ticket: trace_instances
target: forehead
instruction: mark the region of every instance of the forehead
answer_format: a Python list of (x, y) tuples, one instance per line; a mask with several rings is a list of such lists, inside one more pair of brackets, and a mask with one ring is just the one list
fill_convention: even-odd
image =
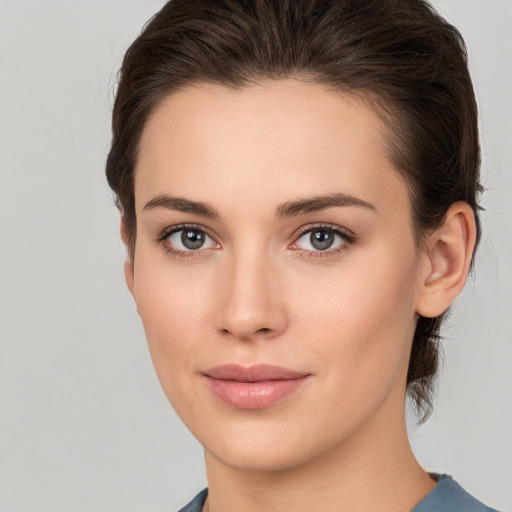
[(262, 195), (277, 202), (296, 196), (337, 192), (349, 193), (379, 202), (386, 196), (387, 201), (397, 200), (406, 193), (404, 183), (388, 158), (386, 141), (387, 129), (377, 114), (361, 98), (327, 90), (319, 85), (306, 84), (295, 79), (268, 82), (236, 90), (208, 84), (190, 86), (171, 95), (162, 102), (147, 122), (143, 133), (135, 179), (137, 209), (154, 194), (171, 192), (200, 200), (209, 194), (220, 201), (252, 196), (256, 204)]

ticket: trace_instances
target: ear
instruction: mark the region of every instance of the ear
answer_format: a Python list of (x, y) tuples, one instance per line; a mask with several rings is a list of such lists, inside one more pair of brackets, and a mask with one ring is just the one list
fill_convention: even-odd
[[(129, 255), (128, 254), (124, 263), (124, 270), (125, 280), (128, 288), (133, 297), (134, 293), (134, 266)], [(120, 236), (123, 243), (127, 248), (127, 242), (126, 225), (123, 217), (121, 217), (120, 228)]]
[(424, 257), (424, 264), (421, 271), (421, 279), (416, 311), (419, 315), (432, 318), (440, 315), (446, 311), (464, 287), (467, 278), (476, 241), (476, 225), (474, 215), (470, 206), (464, 202), (456, 202), (448, 209), (443, 224), (428, 237)]
[(133, 297), (134, 295), (134, 270), (133, 263), (127, 259), (124, 263), (124, 270), (125, 280), (128, 288)]

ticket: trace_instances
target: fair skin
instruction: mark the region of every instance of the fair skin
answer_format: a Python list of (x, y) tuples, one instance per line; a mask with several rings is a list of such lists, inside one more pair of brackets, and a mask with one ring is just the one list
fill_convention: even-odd
[[(386, 131), (378, 117), (363, 101), (291, 79), (251, 86), (237, 92), (215, 85), (193, 85), (168, 97), (148, 120), (143, 134), (135, 178), (137, 233), (134, 261), (125, 263), (126, 279), (145, 328), (152, 359), (164, 392), (180, 417), (204, 447), (209, 490), (206, 508), (212, 512), (257, 511), (408, 511), (436, 485), (414, 458), (407, 438), (404, 407), (408, 361), (417, 315), (435, 316), (445, 311), (464, 286), (476, 238), (472, 211), (464, 202), (452, 205), (442, 226), (429, 236), (420, 250), (416, 247), (408, 188), (386, 154)], [(207, 375), (210, 368), (229, 363), (247, 367), (263, 363), (281, 366), (306, 376), (297, 389), (271, 404), (255, 408), (227, 403), (212, 391)]]

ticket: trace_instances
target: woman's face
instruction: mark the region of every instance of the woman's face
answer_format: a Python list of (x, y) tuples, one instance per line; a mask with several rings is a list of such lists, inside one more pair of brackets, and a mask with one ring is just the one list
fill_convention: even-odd
[(197, 85), (171, 95), (156, 111), (145, 126), (135, 178), (137, 233), (134, 268), (127, 264), (127, 279), (144, 325), (153, 362), (164, 391), (180, 417), (205, 448), (206, 453), (231, 467), (260, 470), (292, 467), (336, 449), (348, 454), (356, 446), (373, 439), (402, 422), (408, 360), (415, 325), (422, 261), (415, 247), (408, 190), (386, 154), (385, 131), (378, 117), (363, 102), (291, 79), (250, 87), (238, 92), (211, 85)]

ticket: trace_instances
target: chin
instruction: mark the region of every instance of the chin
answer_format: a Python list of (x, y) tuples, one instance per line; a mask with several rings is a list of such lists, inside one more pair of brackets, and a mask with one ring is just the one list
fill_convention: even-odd
[(230, 450), (223, 449), (218, 451), (218, 455), (214, 452), (210, 452), (217, 460), (226, 466), (238, 470), (252, 472), (270, 472), (283, 471), (295, 468), (304, 461), (298, 455), (297, 451), (290, 452), (267, 450)]
[(250, 431), (241, 428), (237, 432), (226, 430), (214, 437), (210, 435), (205, 439), (199, 439), (205, 450), (221, 463), (230, 468), (244, 471), (265, 472), (283, 471), (292, 469), (310, 460), (315, 458), (328, 448), (324, 445), (325, 439), (320, 440), (321, 444), (316, 442), (311, 444), (305, 443), (305, 440), (317, 439), (309, 432), (302, 432), (285, 429), (255, 428)]

